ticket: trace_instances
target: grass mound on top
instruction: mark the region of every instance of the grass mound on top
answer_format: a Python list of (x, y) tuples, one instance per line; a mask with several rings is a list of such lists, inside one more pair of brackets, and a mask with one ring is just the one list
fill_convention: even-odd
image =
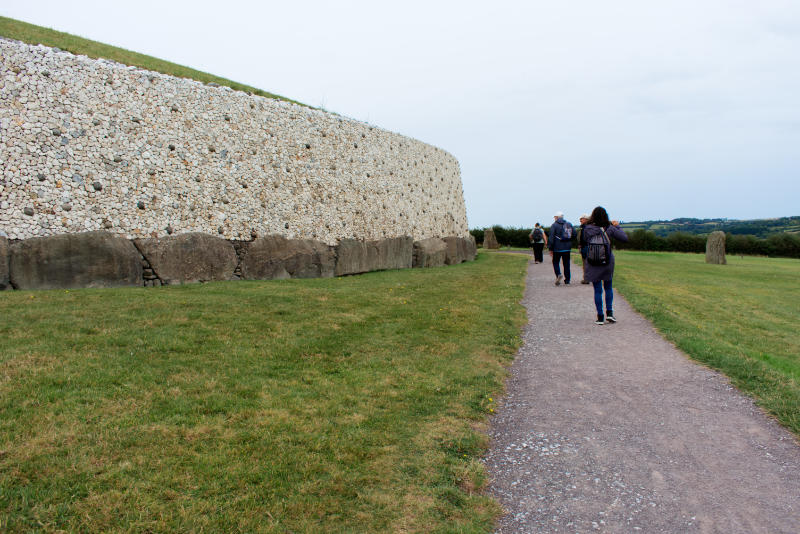
[(520, 304), (527, 257), (481, 254), (476, 261), (450, 267), (380, 272), (334, 279), (215, 283), (169, 287), (5, 292), (0, 299), (0, 485), (0, 514), (5, 532), (29, 531), (392, 532), (486, 532), (499, 511), (497, 505), (478, 491), (485, 482), (480, 456), (486, 446), (485, 423), (505, 375), (505, 365), (516, 351), (525, 314)]
[(9, 18), (0, 16), (0, 36), (34, 45), (39, 44), (64, 50), (80, 55), (85, 55), (92, 58), (103, 58), (125, 64), (178, 77), (187, 78), (206, 83), (214, 83), (261, 96), (298, 103), (291, 99), (197, 70), (149, 56), (73, 35)]

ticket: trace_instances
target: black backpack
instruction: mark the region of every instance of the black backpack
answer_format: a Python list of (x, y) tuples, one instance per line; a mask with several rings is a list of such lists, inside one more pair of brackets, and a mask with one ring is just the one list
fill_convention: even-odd
[(532, 233), (532, 240), (534, 241), (538, 241), (542, 239), (543, 237), (543, 231), (539, 228), (535, 228)]
[(593, 266), (604, 266), (609, 264), (611, 255), (610, 242), (604, 229), (601, 227), (599, 232), (590, 236), (587, 241), (587, 249), (588, 247), (586, 258), (588, 263)]

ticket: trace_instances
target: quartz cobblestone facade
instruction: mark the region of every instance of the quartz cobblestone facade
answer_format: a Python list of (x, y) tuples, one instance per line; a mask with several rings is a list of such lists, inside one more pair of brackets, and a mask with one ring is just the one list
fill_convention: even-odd
[(0, 232), (12, 240), (103, 230), (131, 239), (200, 232), (235, 241), (249, 241), (258, 236), (280, 235), (290, 239), (313, 239), (333, 246), (344, 239), (373, 240), (409, 236), (416, 241), (437, 237), (469, 237), (458, 161), (449, 153), (416, 140), (329, 113), (258, 96), (48, 48), (0, 38)]

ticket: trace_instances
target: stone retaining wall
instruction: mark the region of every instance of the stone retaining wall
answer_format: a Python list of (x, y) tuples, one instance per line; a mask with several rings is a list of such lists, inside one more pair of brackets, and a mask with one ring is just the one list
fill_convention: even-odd
[(246, 279), (273, 279), (341, 276), (378, 270), (451, 265), (474, 259), (476, 252), (475, 240), (471, 237), (429, 238), (415, 243), (409, 236), (370, 241), (343, 240), (334, 247), (316, 240), (288, 239), (279, 235), (264, 236), (248, 242), (228, 240), (201, 233), (130, 240), (106, 231), (93, 231), (80, 233), (15, 240), (0, 237), (0, 289), (38, 289), (168, 285), (195, 282)]
[(0, 234), (16, 240), (103, 230), (125, 239), (159, 239), (169, 235), (201, 233), (231, 241), (250, 241), (260, 236), (281, 236), (288, 239), (313, 240), (331, 247), (346, 239), (369, 241), (409, 237), (414, 241), (452, 236), (469, 237), (458, 161), (440, 149), (363, 123), (302, 106), (56, 50), (0, 38)]

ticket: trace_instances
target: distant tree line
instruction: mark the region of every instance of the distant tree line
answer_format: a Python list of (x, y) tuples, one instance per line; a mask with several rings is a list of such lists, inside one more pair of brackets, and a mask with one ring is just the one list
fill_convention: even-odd
[[(736, 235), (726, 232), (726, 253), (734, 255), (758, 255), (778, 257), (800, 258), (800, 235), (791, 233), (774, 233), (765, 238), (759, 238), (753, 235)], [(641, 229), (626, 231), (630, 240), (626, 243), (614, 242), (615, 248), (633, 250), (705, 253), (707, 236), (681, 232), (673, 232), (665, 236), (661, 236), (652, 231)], [(498, 242), (501, 246), (525, 248), (530, 247), (529, 236), (532, 228), (505, 228), (496, 224), (493, 229)], [(474, 236), (478, 245), (483, 243), (484, 229), (473, 229), (469, 232)], [(577, 247), (577, 235), (573, 240), (573, 247)], [(545, 232), (549, 234), (549, 228), (544, 228)]]
[(668, 221), (661, 220), (636, 222), (626, 222), (622, 224), (623, 229), (629, 233), (637, 229), (651, 230), (658, 236), (665, 237), (677, 231), (690, 234), (706, 235), (713, 231), (722, 231), (727, 234), (740, 235), (751, 235), (756, 237), (765, 238), (777, 233), (791, 232), (795, 233), (800, 232), (800, 216), (769, 219), (741, 220), (679, 218)]

